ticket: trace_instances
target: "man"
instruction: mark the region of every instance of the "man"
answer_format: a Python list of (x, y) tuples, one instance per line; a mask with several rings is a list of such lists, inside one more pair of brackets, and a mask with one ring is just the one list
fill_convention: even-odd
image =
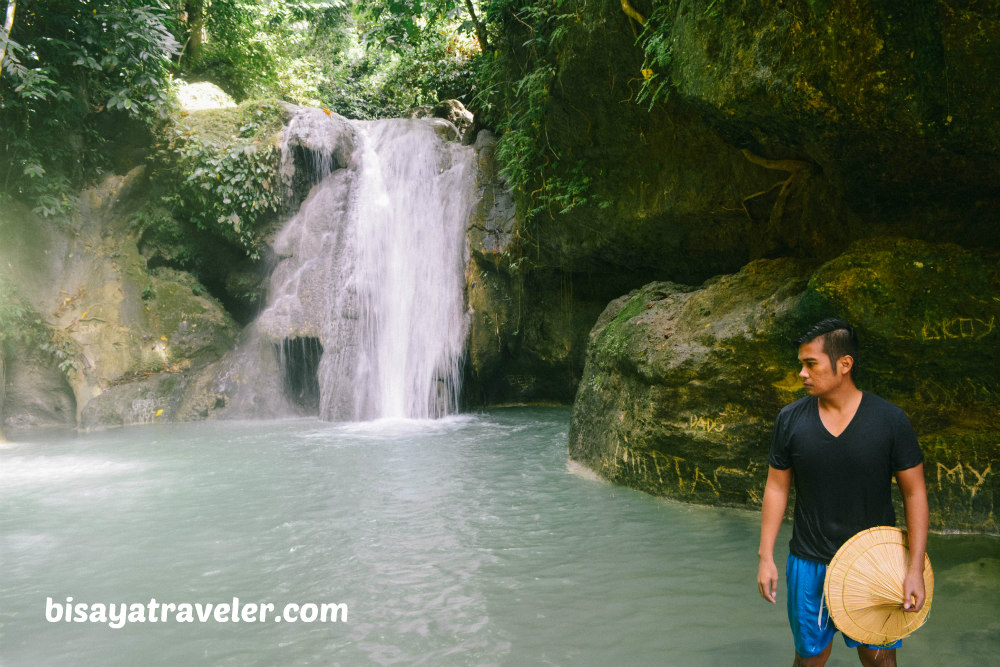
[[(928, 509), (921, 451), (909, 420), (898, 406), (855, 386), (855, 373), (859, 360), (857, 337), (852, 327), (839, 318), (820, 322), (797, 342), (802, 382), (809, 395), (783, 408), (776, 421), (769, 458), (769, 470), (763, 500), (759, 555), (758, 588), (763, 599), (776, 603), (778, 573), (772, 554), (794, 479), (796, 496), (790, 553), (786, 567), (788, 614), (795, 642), (795, 666), (822, 667), (830, 655), (835, 630), (823, 601), (823, 584), (827, 565), (841, 545), (858, 532), (875, 526), (896, 524), (891, 498), (891, 480), (894, 475), (904, 500), (910, 559), (903, 586), (905, 611), (918, 612), (924, 604), (923, 566), (928, 528)], [(902, 642), (884, 646), (864, 645), (845, 636), (846, 645), (857, 648), (862, 665), (896, 666), (895, 650)]]

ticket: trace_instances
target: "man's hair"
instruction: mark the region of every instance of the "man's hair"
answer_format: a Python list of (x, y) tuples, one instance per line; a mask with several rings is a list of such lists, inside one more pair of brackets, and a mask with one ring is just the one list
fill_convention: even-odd
[(854, 362), (850, 371), (852, 381), (857, 379), (856, 371), (860, 364), (860, 353), (857, 335), (853, 327), (844, 320), (839, 318), (830, 318), (821, 321), (815, 325), (796, 341), (796, 345), (800, 346), (819, 338), (823, 339), (823, 351), (829, 358), (836, 374), (836, 361), (844, 356), (851, 356)]

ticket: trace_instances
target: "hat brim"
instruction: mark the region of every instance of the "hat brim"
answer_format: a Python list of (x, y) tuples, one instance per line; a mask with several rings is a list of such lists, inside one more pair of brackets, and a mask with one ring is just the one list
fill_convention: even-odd
[(934, 578), (929, 558), (925, 553), (924, 582), (926, 597), (923, 607), (917, 612), (904, 611), (903, 586), (909, 555), (906, 534), (896, 527), (881, 526), (860, 532), (845, 542), (829, 564), (824, 584), (826, 602), (835, 626), (848, 637), (865, 644), (880, 645), (891, 643), (908, 636), (925, 622), (929, 613), (933, 596)]

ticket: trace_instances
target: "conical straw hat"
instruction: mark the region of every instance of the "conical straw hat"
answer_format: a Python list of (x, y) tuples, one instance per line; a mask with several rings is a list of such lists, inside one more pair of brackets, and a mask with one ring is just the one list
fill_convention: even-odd
[(845, 542), (828, 565), (824, 588), (827, 605), (835, 626), (848, 637), (866, 644), (880, 645), (893, 642), (909, 635), (924, 623), (930, 610), (933, 594), (934, 578), (929, 558), (925, 555), (924, 576), (926, 600), (919, 612), (904, 612), (903, 584), (906, 572), (909, 552), (905, 533), (896, 527), (881, 526), (862, 531)]

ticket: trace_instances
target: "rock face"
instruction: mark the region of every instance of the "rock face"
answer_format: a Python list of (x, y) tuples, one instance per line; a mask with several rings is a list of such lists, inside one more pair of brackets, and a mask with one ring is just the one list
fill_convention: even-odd
[(61, 227), (33, 217), (29, 212), (15, 207), (0, 220), (4, 242), (0, 248), (0, 264), (6, 269), (4, 278), (16, 285), (38, 322), (31, 335), (5, 341), (6, 391), (2, 417), (7, 427), (52, 426), (95, 428), (177, 418), (185, 378), (218, 359), (231, 345), (238, 329), (232, 319), (191, 275), (165, 268), (148, 272), (129, 222), (143, 177), (141, 167), (124, 176), (111, 176), (102, 185), (83, 192), (75, 218)]
[[(902, 5), (886, 0), (715, 3), (711, 8), (685, 0), (628, 3), (647, 22), (645, 29), (628, 16), (618, 0), (562, 3), (559, 17), (548, 16), (561, 37), (552, 37), (549, 55), (532, 45), (513, 55), (530, 72), (552, 67), (552, 79), (539, 94), (538, 141), (546, 145), (547, 170), (515, 197), (523, 220), (505, 258), (473, 249), (473, 259), (498, 289), (483, 289), (481, 311), (498, 314), (500, 321), (482, 324), (493, 336), (495, 353), (520, 369), (517, 374), (541, 376), (534, 349), (562, 349), (567, 377), (579, 376), (585, 333), (552, 326), (548, 314), (571, 310), (575, 327), (597, 314), (594, 306), (655, 280), (697, 285), (715, 274), (735, 273), (753, 259), (786, 257), (832, 259), (856, 240), (882, 235), (961, 243), (971, 248), (1000, 248), (997, 163), (1000, 152), (1000, 98), (987, 82), (1000, 75), (1000, 23), (994, 10), (980, 3)], [(543, 177), (568, 179), (577, 167), (588, 179), (589, 204), (525, 216), (537, 203), (529, 191), (544, 187)], [(652, 64), (635, 38), (644, 31), (661, 39), (663, 59)], [(637, 101), (646, 77), (665, 92), (655, 103)], [(524, 394), (498, 380), (489, 395), (517, 401)], [(524, 339), (532, 324), (542, 338), (528, 348)], [(523, 304), (546, 303), (535, 319)], [(523, 41), (547, 34), (539, 24)], [(566, 393), (549, 386), (548, 397), (555, 400)]]
[(16, 344), (9, 344), (5, 384), (7, 396), (0, 413), (6, 417), (3, 423), (12, 432), (32, 428), (69, 428), (75, 426), (76, 416), (76, 402), (72, 389), (65, 376), (53, 362), (51, 355), (36, 349), (26, 349)]
[(877, 239), (858, 243), (846, 253), (820, 266), (794, 259), (756, 260), (734, 275), (717, 277), (696, 288), (655, 282), (609, 304), (591, 333), (587, 364), (574, 407), (570, 436), (570, 455), (610, 479), (648, 492), (694, 502), (756, 507), (761, 503), (772, 423), (780, 408), (801, 395), (793, 341), (811, 324), (834, 313), (846, 317), (858, 328), (863, 344), (859, 385), (899, 404), (910, 417), (922, 443), (934, 529), (1000, 532), (994, 511), (1000, 488), (993, 466), (997, 462), (1000, 389), (993, 372), (1000, 360), (1000, 259), (946, 245), (903, 240)]
[(469, 259), (466, 269), (466, 292), (471, 315), (464, 402), (470, 406), (541, 402), (570, 403), (583, 368), (587, 331), (611, 297), (628, 288), (628, 276), (587, 275), (552, 267), (541, 267), (524, 254), (524, 243), (515, 202), (504, 179), (499, 175), (495, 158), (496, 138), (486, 130), (479, 132), (474, 146), (477, 156), (477, 203), (468, 227)]
[[(831, 257), (854, 238), (890, 233), (946, 242), (961, 237), (998, 248), (996, 176), (1000, 152), (1000, 96), (987, 82), (1000, 75), (1000, 54), (993, 46), (1000, 35), (997, 13), (980, 4), (902, 6), (888, 0), (717, 3), (707, 14), (699, 2), (677, 1), (631, 4), (649, 19), (645, 33), (661, 37), (661, 63), (645, 61), (620, 2), (570, 3), (579, 16), (567, 21), (543, 123), (554, 152), (570, 162), (581, 160), (592, 180), (593, 193), (614, 203), (608, 210), (583, 207), (537, 221), (545, 230), (542, 243), (553, 261), (567, 268), (599, 270), (614, 266), (634, 273), (644, 266), (668, 279), (695, 282), (721, 272), (732, 272), (753, 258), (790, 254)], [(634, 103), (646, 74), (666, 91), (654, 105)]]
[(471, 144), (475, 137), (470, 137), (471, 141), (466, 141), (467, 132), (474, 126), (474, 116), (460, 101), (452, 99), (442, 101), (434, 105), (426, 105), (414, 108), (409, 112), (408, 117), (413, 118), (425, 118), (430, 117), (443, 119), (449, 121), (457, 132), (457, 137), (465, 143)]

